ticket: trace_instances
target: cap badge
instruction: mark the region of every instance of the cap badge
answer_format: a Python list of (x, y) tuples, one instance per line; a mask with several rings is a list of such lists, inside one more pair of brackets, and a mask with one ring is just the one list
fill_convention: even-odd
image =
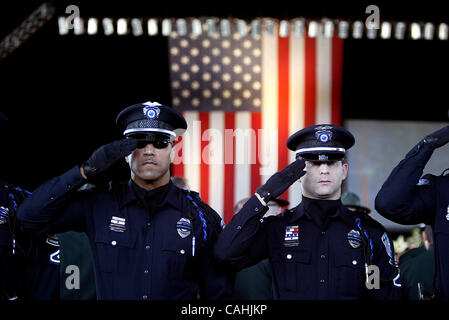
[(321, 126), (316, 128), (316, 132), (315, 133), (316, 137), (321, 143), (325, 143), (329, 142), (332, 138), (332, 132), (329, 130), (333, 128), (329, 126)]
[(142, 104), (146, 106), (143, 108), (143, 112), (146, 117), (151, 120), (152, 120), (158, 117), (160, 112), (160, 109), (157, 107), (162, 105), (156, 102), (151, 102), (149, 101)]
[(357, 248), (360, 246), (362, 241), (361, 237), (360, 232), (355, 230), (352, 230), (348, 232), (347, 237), (349, 243), (353, 248)]
[(185, 218), (181, 218), (177, 223), (176, 227), (178, 233), (181, 238), (185, 238), (190, 235), (190, 234), (192, 230), (192, 225), (190, 220)]

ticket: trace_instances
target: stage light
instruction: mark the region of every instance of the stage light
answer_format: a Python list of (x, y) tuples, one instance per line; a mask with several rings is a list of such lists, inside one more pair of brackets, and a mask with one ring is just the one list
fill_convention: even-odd
[(59, 17), (58, 20), (58, 25), (59, 33), (60, 35), (64, 35), (68, 34), (69, 30), (68, 22), (66, 18), (64, 17)]
[(126, 35), (128, 32), (127, 20), (124, 18), (119, 18), (117, 21), (117, 34), (120, 35)]
[(349, 23), (346, 21), (340, 21), (338, 24), (338, 37), (342, 39), (346, 39), (348, 37), (349, 31)]
[(308, 27), (308, 35), (310, 38), (314, 38), (318, 35), (320, 27), (319, 23), (315, 21), (310, 21)]
[(279, 33), (280, 37), (288, 37), (289, 33), (289, 22), (285, 20), (281, 20), (279, 24)]
[(227, 19), (222, 19), (220, 22), (220, 28), (221, 34), (223, 37), (227, 37), (231, 35), (231, 25), (229, 20)]
[(326, 19), (324, 20), (323, 21), (323, 34), (325, 38), (332, 38), (334, 34), (334, 22), (330, 20)]
[(400, 40), (404, 39), (406, 28), (406, 26), (404, 22), (397, 22), (395, 28), (395, 38), (399, 40)]
[(293, 27), (292, 33), (297, 37), (302, 37), (304, 36), (305, 28), (305, 19), (301, 18), (300, 18), (293, 20)]
[(162, 20), (162, 35), (165, 36), (169, 36), (171, 34), (172, 28), (171, 20), (167, 18)]
[(253, 37), (258, 37), (261, 33), (261, 21), (258, 19), (256, 19), (251, 22), (251, 33)]
[(421, 25), (420, 27), (419, 23), (412, 23), (410, 29), (410, 35), (413, 40), (419, 40), (421, 37)]
[(104, 18), (102, 22), (103, 26), (104, 34), (108, 36), (108, 35), (112, 35), (114, 32), (114, 27), (113, 20), (110, 18)]
[(88, 21), (87, 32), (89, 35), (93, 35), (97, 33), (98, 31), (98, 20), (95, 18), (89, 18)]
[(185, 19), (177, 19), (176, 22), (176, 26), (177, 32), (179, 36), (185, 36), (187, 33), (187, 27)]
[(242, 37), (244, 37), (246, 36), (248, 31), (247, 30), (247, 25), (245, 21), (240, 19), (238, 19), (236, 24), (237, 26), (237, 30), (238, 34)]
[(438, 36), (440, 40), (447, 40), (448, 38), (448, 25), (445, 23), (441, 23), (439, 26)]
[(428, 40), (432, 40), (434, 35), (435, 28), (433, 24), (429, 22), (424, 25), (424, 39)]
[(361, 39), (363, 34), (363, 23), (360, 21), (355, 21), (353, 24), (353, 32), (352, 34), (353, 38), (357, 39)]
[(195, 36), (200, 36), (202, 33), (202, 24), (200, 20), (198, 19), (192, 19), (191, 23), (192, 29), (192, 35)]
[(131, 26), (133, 35), (136, 36), (142, 36), (143, 34), (142, 22), (141, 19), (135, 18), (134, 17), (131, 21)]
[(84, 21), (83, 19), (79, 17), (75, 17), (73, 21), (74, 33), (76, 35), (80, 35), (84, 33)]
[(381, 27), (381, 38), (384, 39), (389, 39), (391, 36), (391, 29), (392, 27), (390, 22), (382, 22)]
[(158, 34), (158, 27), (157, 20), (152, 18), (147, 21), (147, 31), (149, 36), (154, 36)]

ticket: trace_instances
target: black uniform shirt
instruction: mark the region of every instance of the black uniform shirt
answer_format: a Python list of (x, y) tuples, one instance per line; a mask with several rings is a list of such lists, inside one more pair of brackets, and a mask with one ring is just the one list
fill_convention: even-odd
[[(254, 264), (268, 256), (273, 270), (273, 287), (275, 299), (357, 299), (367, 296), (374, 299), (393, 299), (401, 297), (400, 288), (394, 285), (393, 279), (398, 276), (398, 270), (395, 264), (391, 244), (389, 241), (389, 254), (381, 239), (385, 239), (384, 230), (369, 218), (363, 218), (357, 221), (355, 216), (341, 204), (335, 214), (328, 217), (329, 221), (323, 229), (319, 228), (305, 210), (302, 203), (294, 209), (285, 211), (279, 216), (273, 216), (263, 219), (263, 213), (267, 210), (254, 195), (235, 216), (220, 235), (215, 247), (215, 252), (217, 259), (231, 268), (240, 269)], [(362, 241), (363, 233), (358, 226), (358, 222), (370, 237), (373, 251), (372, 263), (380, 268), (380, 278), (388, 281), (384, 283), (381, 281), (380, 289), (365, 289), (365, 264), (364, 247), (361, 242), (353, 241), (355, 248), (350, 244), (349, 235)]]
[(449, 176), (438, 176), (427, 174), (420, 179), (424, 169), (433, 152), (433, 148), (428, 144), (420, 141), (393, 170), (376, 196), (375, 207), (380, 214), (393, 221), (402, 224), (413, 224), (424, 223), (432, 226), (434, 239), (435, 253), (435, 288), (437, 296), (449, 299)]
[(186, 198), (186, 192), (176, 187), (170, 182), (164, 197), (160, 197), (149, 213), (133, 191), (132, 183), (118, 185), (107, 191), (95, 188), (90, 190), (73, 192), (84, 183), (77, 166), (64, 174), (48, 181), (36, 189), (30, 197), (25, 200), (19, 210), (19, 218), (25, 227), (47, 232), (86, 231), (92, 248), (98, 299), (192, 299), (196, 297), (196, 290), (199, 286), (201, 299), (216, 299), (232, 296), (232, 279), (213, 259), (212, 244), (221, 219), (216, 212), (195, 210), (192, 205)]

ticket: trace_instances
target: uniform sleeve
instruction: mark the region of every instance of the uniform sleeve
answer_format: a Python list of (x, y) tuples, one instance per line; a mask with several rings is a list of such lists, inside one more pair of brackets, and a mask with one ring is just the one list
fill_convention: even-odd
[(375, 202), (375, 209), (383, 216), (395, 222), (402, 224), (414, 224), (423, 223), (430, 224), (433, 220), (433, 216), (435, 211), (436, 195), (434, 186), (431, 182), (430, 176), (428, 175), (420, 179), (424, 169), (433, 152), (433, 148), (428, 144), (420, 141), (393, 170), (381, 188), (376, 197)]
[(402, 299), (402, 292), (400, 276), (397, 260), (395, 256), (394, 247), (392, 241), (383, 227), (381, 228), (377, 228), (373, 235), (374, 256), (373, 261), (368, 273), (368, 277), (366, 285), (366, 289), (371, 300), (398, 300)]
[(229, 223), (221, 233), (215, 245), (214, 255), (218, 261), (227, 267), (238, 271), (244, 268), (255, 264), (268, 256), (266, 240), (266, 233), (261, 220), (263, 215), (269, 208), (262, 205), (254, 194), (245, 204), (239, 212), (235, 214)]
[(85, 231), (86, 227), (83, 203), (80, 199), (81, 193), (76, 191), (79, 187), (85, 183), (82, 177), (78, 165), (71, 169), (62, 175), (49, 180), (40, 186), (28, 197), (23, 202), (18, 209), (18, 219), (24, 228), (31, 229), (39, 233), (43, 232), (48, 233), (59, 233), (71, 230), (76, 231)]

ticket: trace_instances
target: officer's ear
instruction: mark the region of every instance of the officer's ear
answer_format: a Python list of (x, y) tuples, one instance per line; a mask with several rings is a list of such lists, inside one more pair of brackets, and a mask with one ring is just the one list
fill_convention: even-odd
[(343, 161), (342, 159), (342, 179), (343, 181), (347, 178), (349, 167), (347, 162), (345, 158)]

